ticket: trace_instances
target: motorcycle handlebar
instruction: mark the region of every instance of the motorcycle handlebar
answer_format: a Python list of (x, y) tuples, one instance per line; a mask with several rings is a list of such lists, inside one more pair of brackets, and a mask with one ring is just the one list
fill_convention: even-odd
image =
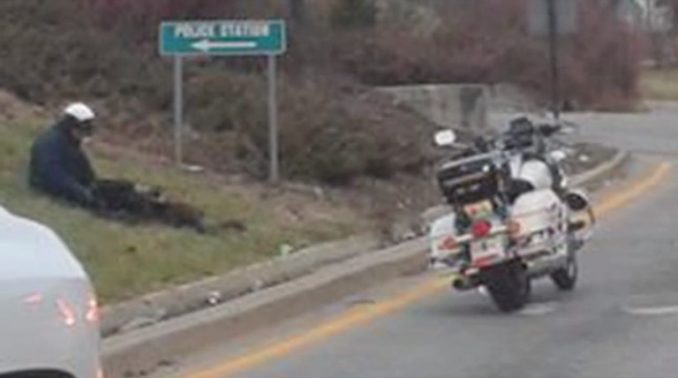
[(542, 124), (537, 128), (541, 134), (547, 137), (549, 137), (555, 134), (560, 132), (563, 129), (561, 125), (557, 124), (553, 125), (549, 124)]
[[(534, 137), (550, 138), (554, 135), (565, 131), (565, 127), (561, 123), (553, 124), (544, 123), (544, 124), (535, 125), (518, 130), (510, 130), (495, 136), (489, 137), (480, 136), (474, 139), (469, 147), (479, 152), (488, 152), (493, 149), (502, 150), (513, 150), (523, 148), (534, 144), (525, 142), (531, 139), (535, 143)], [(529, 120), (526, 121), (531, 123)]]

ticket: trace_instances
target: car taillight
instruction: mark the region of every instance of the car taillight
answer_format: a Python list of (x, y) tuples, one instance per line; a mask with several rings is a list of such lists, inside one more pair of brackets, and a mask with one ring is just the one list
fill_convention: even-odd
[(44, 297), (42, 294), (38, 293), (34, 293), (34, 294), (28, 296), (24, 298), (24, 303), (28, 305), (37, 305), (39, 304), (43, 301)]
[(85, 317), (88, 322), (92, 323), (96, 323), (99, 321), (99, 317), (100, 317), (98, 304), (96, 299), (93, 295), (89, 300), (87, 306), (86, 313)]
[(62, 299), (57, 299), (57, 307), (62, 320), (66, 326), (71, 327), (76, 324), (76, 317), (75, 312), (73, 308), (66, 300)]
[(492, 228), (491, 222), (484, 220), (483, 221), (479, 221), (473, 224), (472, 229), (472, 235), (476, 238), (482, 238), (488, 236)]

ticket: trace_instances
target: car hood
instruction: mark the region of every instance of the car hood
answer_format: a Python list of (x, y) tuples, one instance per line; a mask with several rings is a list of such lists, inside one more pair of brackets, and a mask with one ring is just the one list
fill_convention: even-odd
[(31, 278), (46, 279), (87, 279), (86, 274), (81, 266), (58, 236), (50, 229), (38, 223), (12, 214), (0, 206), (0, 281)]

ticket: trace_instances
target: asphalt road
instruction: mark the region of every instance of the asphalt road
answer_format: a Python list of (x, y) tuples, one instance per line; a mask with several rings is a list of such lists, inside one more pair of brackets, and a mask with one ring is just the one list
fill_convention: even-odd
[[(458, 378), (570, 378), (574, 377), (671, 378), (678, 376), (678, 224), (675, 220), (678, 213), (678, 174), (672, 173), (661, 185), (638, 201), (607, 216), (600, 225), (594, 239), (580, 257), (581, 277), (578, 288), (573, 293), (559, 293), (548, 280), (538, 281), (534, 288), (533, 303), (522, 312), (510, 315), (499, 314), (484, 295), (475, 292), (461, 294), (443, 290), (383, 316), (284, 355), (265, 358), (234, 376), (250, 378), (341, 378), (345, 377), (378, 378), (449, 377)], [(674, 125), (671, 109), (668, 114), (629, 116), (578, 115), (588, 122), (585, 137), (627, 148), (642, 153), (638, 170), (660, 161), (678, 162), (678, 142), (678, 125)], [(222, 377), (213, 368), (245, 350), (243, 345), (229, 345), (183, 366), (181, 377)], [(258, 341), (275, 337), (286, 338), (282, 334), (303, 332), (307, 325), (303, 321), (280, 330), (271, 330)], [(428, 278), (418, 277), (402, 281), (403, 286)], [(386, 293), (376, 293), (369, 298), (378, 303)], [(326, 311), (339, 311), (338, 307)]]

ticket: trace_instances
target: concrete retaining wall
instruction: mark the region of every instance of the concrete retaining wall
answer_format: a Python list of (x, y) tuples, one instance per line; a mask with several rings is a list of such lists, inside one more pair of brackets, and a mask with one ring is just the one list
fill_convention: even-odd
[(451, 127), (472, 130), (482, 130), (489, 127), (488, 114), (495, 111), (508, 112), (533, 112), (537, 109), (527, 95), (518, 89), (510, 85), (452, 84), (442, 84), (438, 85), (422, 85), (383, 87), (378, 90), (391, 95), (397, 104), (406, 106), (435, 123), (443, 127)]

